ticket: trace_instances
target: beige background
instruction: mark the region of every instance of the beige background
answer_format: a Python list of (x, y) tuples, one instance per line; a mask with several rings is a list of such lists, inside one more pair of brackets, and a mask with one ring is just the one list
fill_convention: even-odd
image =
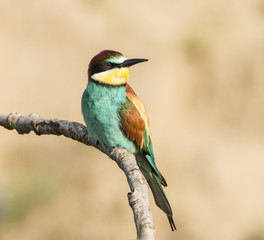
[[(130, 83), (146, 105), (150, 119), (157, 164), (169, 184), (166, 192), (173, 208), (178, 231), (174, 234), (170, 230), (166, 216), (156, 207), (151, 196), (151, 209), (153, 214), (157, 239), (210, 240), (239, 240), (264, 239), (264, 169), (264, 0), (180, 0), (148, 1), (96, 0), (42, 1), (22, 0), (0, 1), (0, 113), (8, 113), (15, 110), (23, 114), (36, 113), (42, 116), (83, 122), (80, 107), (81, 96), (87, 81), (87, 66), (91, 58), (103, 49), (112, 49), (122, 52), (127, 58), (138, 57), (148, 58), (149, 62), (131, 68)], [(135, 239), (136, 234), (131, 210), (127, 202), (128, 185), (124, 176), (115, 163), (96, 150), (63, 137), (27, 135), (23, 136), (0, 127), (0, 240), (115, 239)]]

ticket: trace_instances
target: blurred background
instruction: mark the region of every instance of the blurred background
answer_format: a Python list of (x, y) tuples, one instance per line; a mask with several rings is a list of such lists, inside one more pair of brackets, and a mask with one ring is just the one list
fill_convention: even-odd
[[(189, 0), (139, 1), (75, 0), (64, 1), (0, 0), (0, 113), (17, 111), (24, 115), (35, 113), (43, 117), (83, 122), (80, 105), (82, 93), (87, 83), (87, 67), (91, 58), (101, 50), (110, 49), (119, 51), (129, 58), (137, 57), (148, 58), (149, 62), (131, 68), (129, 82), (147, 106), (152, 132), (157, 165), (170, 185), (165, 190), (174, 211), (174, 217), (178, 231), (172, 234), (165, 214), (156, 207), (150, 194), (150, 198), (157, 239), (210, 240), (264, 240), (264, 93), (264, 0), (258, 0)], [(136, 239), (133, 216), (126, 195), (129, 190), (124, 174), (113, 161), (97, 150), (66, 138), (53, 136), (19, 135), (15, 132), (0, 128), (0, 240), (115, 239)]]

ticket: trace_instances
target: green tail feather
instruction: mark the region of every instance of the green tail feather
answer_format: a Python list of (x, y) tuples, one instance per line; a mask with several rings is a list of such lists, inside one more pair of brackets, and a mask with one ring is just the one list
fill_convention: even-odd
[(142, 173), (146, 179), (151, 189), (156, 205), (164, 212), (165, 212), (168, 218), (172, 231), (176, 230), (176, 227), (173, 219), (173, 215), (171, 207), (163, 189), (161, 180), (159, 176), (153, 170), (148, 161), (146, 161), (145, 156), (143, 160), (142, 156), (138, 156), (137, 159), (138, 164), (140, 169)]
[(153, 162), (153, 158), (149, 155), (145, 155), (146, 158), (155, 172), (159, 178), (162, 185), (166, 187), (167, 185), (167, 184), (165, 179), (157, 168), (154, 161)]
[(157, 174), (152, 174), (153, 178), (149, 180), (147, 180), (150, 187), (152, 191), (156, 205), (167, 214), (168, 219), (171, 227), (172, 231), (176, 230), (176, 227), (174, 222), (173, 217), (172, 211), (170, 205), (162, 187), (159, 178), (155, 175)]

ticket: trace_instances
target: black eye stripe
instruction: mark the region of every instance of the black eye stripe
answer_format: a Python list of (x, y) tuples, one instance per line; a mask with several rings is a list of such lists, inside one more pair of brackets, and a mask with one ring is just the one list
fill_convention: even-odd
[(105, 71), (115, 68), (116, 68), (120, 66), (120, 64), (112, 63), (108, 62), (111, 64), (111, 66), (107, 66), (106, 64), (107, 62), (104, 62), (93, 66), (92, 70), (91, 71), (91, 75), (96, 74), (94, 73), (99, 73)]

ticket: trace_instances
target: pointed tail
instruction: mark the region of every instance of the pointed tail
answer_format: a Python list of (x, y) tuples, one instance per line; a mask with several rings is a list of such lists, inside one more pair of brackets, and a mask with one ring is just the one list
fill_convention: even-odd
[(171, 227), (172, 231), (177, 230), (173, 219), (173, 214), (168, 200), (161, 185), (160, 180), (156, 175), (154, 172), (153, 175), (152, 173), (154, 179), (148, 180), (147, 180), (150, 187), (152, 191), (156, 205), (167, 214), (168, 219)]
[(146, 179), (151, 189), (156, 205), (164, 212), (165, 212), (168, 218), (172, 231), (177, 230), (173, 219), (173, 215), (171, 207), (163, 189), (162, 184), (160, 179), (155, 172), (151, 169), (150, 164), (148, 168), (145, 163), (142, 164), (142, 162), (138, 163), (139, 167), (141, 171)]

